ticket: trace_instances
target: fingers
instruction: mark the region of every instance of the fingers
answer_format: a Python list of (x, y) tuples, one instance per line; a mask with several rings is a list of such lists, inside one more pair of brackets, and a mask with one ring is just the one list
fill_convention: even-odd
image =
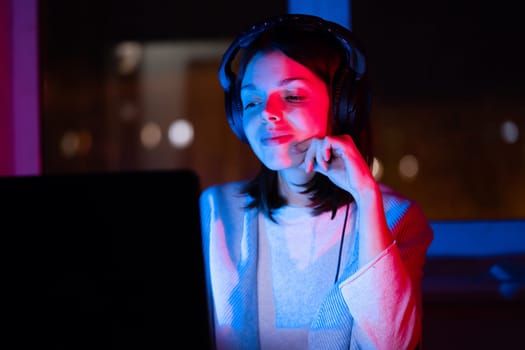
[(310, 146), (311, 142), (312, 142), (312, 138), (308, 138), (308, 139), (302, 141), (295, 144), (293, 148), (295, 152), (299, 153), (303, 153), (307, 151)]
[(309, 148), (305, 155), (305, 157), (303, 161), (303, 167), (305, 171), (305, 172), (309, 173), (313, 171), (314, 171), (314, 167), (315, 157), (312, 155), (314, 152), (315, 151), (310, 148)]
[(315, 161), (315, 163), (319, 166), (324, 170), (327, 171), (328, 169), (329, 164), (332, 158), (332, 154), (331, 147), (330, 143), (326, 140), (328, 139), (326, 138), (321, 141), (316, 150)]
[(321, 139), (315, 138), (310, 141), (308, 148), (304, 153), (304, 159), (301, 166), (306, 173), (317, 172), (326, 176), (337, 186), (353, 194), (363, 184), (369, 184), (373, 178), (370, 170), (350, 136), (344, 135), (339, 136), (328, 136)]
[(303, 163), (303, 168), (306, 172), (317, 171), (325, 174), (329, 169), (335, 165), (338, 168), (343, 165), (341, 162), (346, 162), (353, 158), (352, 154), (360, 156), (358, 151), (355, 147), (350, 137), (343, 136), (339, 137), (325, 137), (321, 139), (316, 138), (310, 139), (306, 142), (299, 143), (297, 147), (304, 147), (308, 144), (308, 148), (304, 151), (305, 155)]
[(305, 154), (302, 166), (305, 171), (305, 172), (309, 173), (313, 171), (314, 170), (315, 154), (317, 148), (314, 144), (318, 141), (316, 140), (313, 139), (309, 140), (307, 149), (305, 150)]
[(328, 139), (325, 138), (321, 140), (317, 139), (310, 140), (308, 149), (305, 152), (305, 157), (303, 163), (303, 167), (306, 172), (318, 171), (323, 173), (328, 171), (329, 165), (333, 158), (332, 150), (331, 145)]

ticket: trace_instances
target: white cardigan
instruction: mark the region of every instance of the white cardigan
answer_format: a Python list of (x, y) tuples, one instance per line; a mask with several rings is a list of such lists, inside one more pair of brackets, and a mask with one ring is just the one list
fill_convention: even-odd
[[(341, 276), (323, 301), (320, 309), (310, 327), (308, 338), (308, 349), (412, 349), (421, 342), (422, 304), (421, 287), (426, 251), (433, 238), (432, 229), (419, 206), (386, 186), (381, 185), (386, 217), (394, 242), (370, 263), (357, 270), (357, 251), (345, 252), (350, 257), (341, 268)], [(258, 232), (257, 225), (258, 209), (243, 209), (249, 198), (239, 193), (244, 181), (211, 186), (203, 192), (200, 200), (203, 242), (209, 297), (209, 304), (217, 349), (259, 349), (259, 337), (257, 297), (257, 256)]]

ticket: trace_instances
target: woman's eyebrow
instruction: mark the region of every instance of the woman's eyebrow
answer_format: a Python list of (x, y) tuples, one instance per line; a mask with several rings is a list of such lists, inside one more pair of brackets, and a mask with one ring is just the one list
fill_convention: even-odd
[[(309, 82), (310, 80), (306, 78), (300, 77), (292, 77), (290, 78), (286, 78), (280, 81), (278, 85), (279, 86), (283, 86), (291, 83), (297, 81), (302, 81)], [(253, 83), (249, 83), (241, 86), (241, 90), (247, 89), (254, 90), (256, 89), (255, 85)]]
[(254, 84), (250, 83), (251, 84), (246, 84), (241, 86), (241, 90), (247, 89), (251, 90), (255, 90), (256, 89)]
[(306, 78), (302, 77), (290, 77), (292, 78), (288, 78), (281, 80), (282, 81), (278, 84), (281, 86), (297, 81), (304, 81), (309, 82), (310, 80)]

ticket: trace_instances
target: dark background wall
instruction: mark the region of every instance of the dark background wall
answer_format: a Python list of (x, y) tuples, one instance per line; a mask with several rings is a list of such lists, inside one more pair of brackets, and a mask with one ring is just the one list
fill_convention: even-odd
[(451, 0), (424, 2), (406, 0), (391, 2), (374, 0), (370, 1), (352, 0), (354, 29), (367, 44), (370, 54), (375, 77), (377, 92), (390, 98), (408, 97), (413, 98), (431, 98), (447, 97), (463, 99), (494, 95), (500, 95), (522, 98), (525, 90), (525, 69), (522, 64), (525, 58), (525, 50), (521, 49), (525, 29), (520, 12), (515, 2), (508, 0), (497, 2), (481, 2), (470, 0), (455, 1)]

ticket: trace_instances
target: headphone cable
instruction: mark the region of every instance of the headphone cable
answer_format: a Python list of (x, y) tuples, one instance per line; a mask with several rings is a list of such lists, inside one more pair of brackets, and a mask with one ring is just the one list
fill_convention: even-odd
[(349, 211), (349, 203), (347, 203), (346, 208), (345, 216), (342, 230), (341, 234), (339, 250), (338, 257), (336, 273), (334, 283), (334, 285), (337, 281), (339, 276), (340, 264), (341, 266), (342, 251), (344, 239), (344, 236), (346, 228)]

